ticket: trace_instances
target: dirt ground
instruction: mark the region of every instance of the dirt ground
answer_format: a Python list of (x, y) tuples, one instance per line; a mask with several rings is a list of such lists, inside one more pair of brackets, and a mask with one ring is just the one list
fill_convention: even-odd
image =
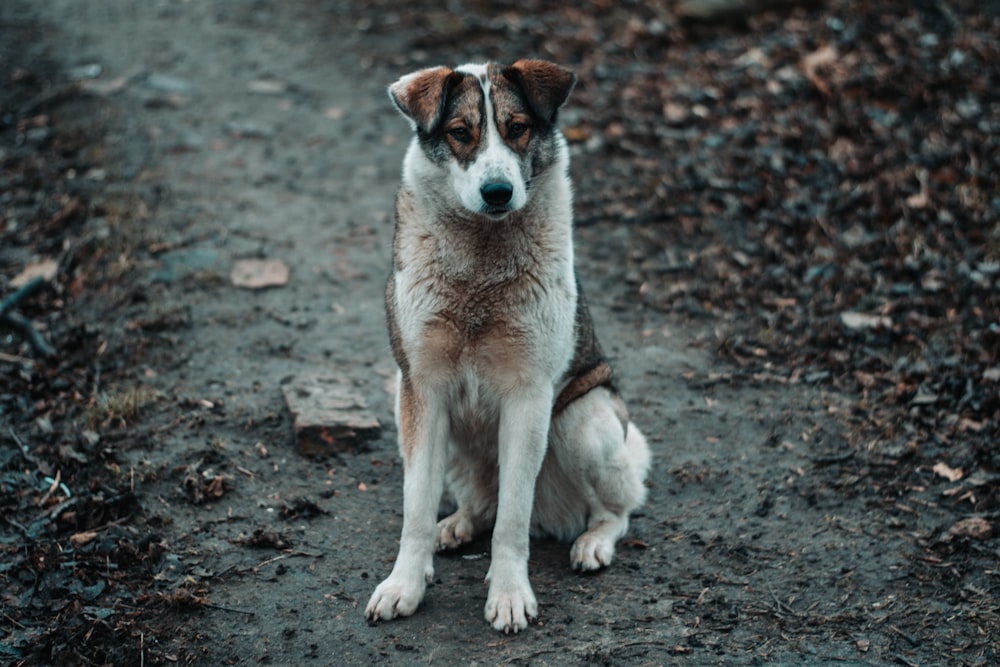
[[(1000, 418), (1000, 20), (995, 2), (808, 3), (708, 22), (683, 20), (673, 3), (579, 2), (553, 9), (542, 2), (316, 2), (4, 0), (0, 16), (0, 299), (12, 296), (31, 270), (45, 277), (15, 308), (55, 347), (48, 358), (15, 326), (0, 324), (0, 655), (10, 665), (429, 664), (523, 665), (812, 664), (989, 665), (1000, 660), (1000, 544), (997, 540)], [(609, 569), (586, 577), (570, 571), (567, 544), (533, 542), (530, 569), (541, 617), (519, 636), (498, 635), (482, 620), (489, 539), (436, 559), (436, 578), (416, 616), (370, 626), (361, 613), (373, 586), (390, 570), (400, 530), (402, 474), (391, 416), (391, 360), (381, 304), (392, 233), (392, 204), (409, 128), (386, 99), (385, 85), (418, 66), (542, 56), (575, 68), (581, 80), (563, 115), (576, 187), (578, 270), (634, 420), (648, 434), (654, 455), (649, 497)], [(280, 388), (316, 369), (354, 385), (384, 426), (369, 448), (310, 459), (298, 454)], [(287, 284), (253, 291), (231, 283), (233, 263), (248, 259), (282, 260), (291, 270)]]

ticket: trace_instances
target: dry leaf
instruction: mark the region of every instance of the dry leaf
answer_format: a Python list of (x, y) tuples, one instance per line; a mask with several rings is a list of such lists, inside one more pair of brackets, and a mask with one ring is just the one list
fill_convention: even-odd
[(97, 537), (97, 533), (93, 531), (85, 531), (70, 536), (70, 542), (76, 549), (91, 542)]
[(990, 523), (981, 517), (970, 517), (961, 520), (954, 524), (948, 531), (948, 535), (952, 537), (966, 537), (977, 540), (985, 540), (990, 538), (992, 534), (992, 529)]
[(36, 277), (41, 277), (47, 281), (52, 280), (56, 275), (58, 271), (58, 263), (56, 259), (47, 258), (37, 263), (28, 264), (21, 273), (16, 276), (11, 280), (10, 285), (15, 288), (20, 288), (27, 284)]
[(803, 57), (801, 61), (801, 66), (804, 74), (809, 81), (825, 96), (830, 95), (831, 91), (827, 82), (816, 73), (820, 68), (834, 64), (838, 58), (838, 54), (835, 48), (829, 45), (824, 45), (815, 51)]
[(938, 462), (933, 467), (933, 472), (937, 475), (948, 480), (948, 481), (953, 482), (960, 480), (964, 477), (964, 470), (952, 468), (943, 462)]

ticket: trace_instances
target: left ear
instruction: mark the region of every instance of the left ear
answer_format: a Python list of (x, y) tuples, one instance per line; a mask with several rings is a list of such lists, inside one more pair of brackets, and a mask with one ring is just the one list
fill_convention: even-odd
[(547, 61), (524, 59), (516, 62), (503, 70), (503, 75), (522, 89), (533, 112), (549, 123), (554, 123), (558, 109), (564, 104), (574, 87), (577, 76), (571, 71)]

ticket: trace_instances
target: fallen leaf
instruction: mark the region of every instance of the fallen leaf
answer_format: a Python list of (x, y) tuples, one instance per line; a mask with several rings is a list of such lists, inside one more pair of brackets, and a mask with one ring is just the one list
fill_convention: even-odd
[(938, 462), (933, 467), (933, 472), (937, 475), (948, 480), (948, 481), (953, 482), (960, 480), (964, 477), (964, 470), (953, 468), (943, 462)]
[(830, 95), (831, 91), (829, 84), (817, 74), (819, 69), (833, 64), (838, 60), (838, 54), (835, 48), (829, 45), (825, 45), (803, 57), (801, 61), (801, 66), (804, 74), (809, 81), (825, 96)]
[(235, 261), (230, 277), (232, 284), (237, 287), (251, 289), (258, 289), (287, 285), (289, 278), (289, 267), (281, 260), (271, 260), (248, 259)]
[(27, 284), (36, 277), (41, 277), (48, 282), (55, 277), (58, 271), (58, 263), (56, 259), (46, 258), (39, 262), (29, 264), (16, 276), (11, 280), (10, 285), (15, 288), (20, 288)]
[(970, 517), (961, 520), (954, 524), (948, 531), (948, 535), (952, 537), (966, 537), (978, 540), (985, 540), (990, 538), (992, 534), (992, 528), (989, 522), (980, 517)]
[(84, 531), (70, 536), (70, 542), (76, 549), (91, 542), (97, 537), (97, 533), (93, 531)]
[(571, 127), (567, 127), (562, 131), (567, 141), (571, 143), (578, 143), (586, 141), (591, 137), (591, 133), (588, 128), (580, 126), (575, 126)]

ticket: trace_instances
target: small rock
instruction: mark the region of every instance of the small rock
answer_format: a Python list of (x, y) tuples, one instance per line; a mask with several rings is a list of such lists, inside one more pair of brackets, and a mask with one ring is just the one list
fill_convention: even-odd
[(874, 329), (881, 327), (888, 328), (892, 328), (892, 321), (889, 317), (883, 316), (879, 316), (849, 311), (842, 312), (840, 317), (843, 324), (851, 330)]
[(271, 79), (261, 79), (252, 81), (247, 84), (247, 91), (251, 93), (265, 95), (279, 95), (285, 93), (288, 88), (287, 84), (283, 81)]
[(159, 91), (167, 93), (182, 94), (188, 93), (192, 90), (189, 83), (183, 80), (159, 74), (152, 74), (147, 78), (146, 83), (149, 87)]
[(293, 417), (296, 446), (301, 455), (312, 458), (339, 452), (363, 449), (366, 442), (378, 438), (381, 431), (381, 424), (368, 409), (367, 403), (354, 386), (340, 379), (324, 374), (307, 374), (298, 376), (282, 387), (282, 393), (289, 410)]
[(250, 121), (234, 121), (227, 123), (226, 128), (227, 133), (238, 137), (260, 139), (271, 139), (274, 135), (274, 131), (271, 127)]
[(684, 105), (673, 102), (668, 102), (663, 105), (662, 112), (665, 119), (668, 123), (675, 124), (683, 124), (689, 117), (689, 109)]
[(233, 286), (250, 289), (261, 289), (269, 287), (278, 287), (286, 285), (289, 279), (289, 269), (286, 263), (280, 260), (245, 259), (236, 261), (230, 275)]
[(88, 79), (94, 79), (100, 76), (102, 72), (102, 68), (100, 64), (94, 63), (71, 68), (67, 72), (67, 76), (70, 80), (77, 81)]

